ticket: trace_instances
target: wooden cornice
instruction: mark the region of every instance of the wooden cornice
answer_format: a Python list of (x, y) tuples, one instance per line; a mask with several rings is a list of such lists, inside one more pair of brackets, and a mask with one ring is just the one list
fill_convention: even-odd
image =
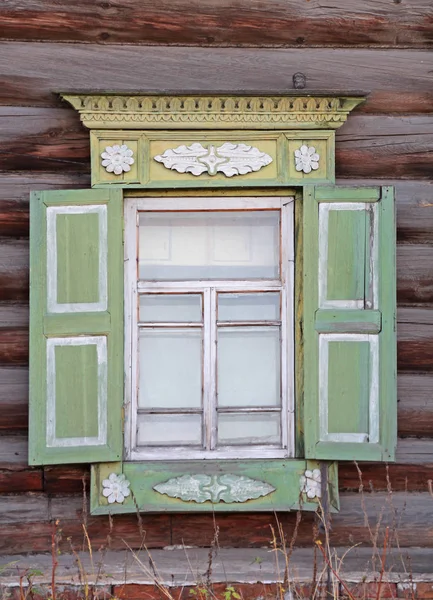
[(263, 130), (286, 129), (337, 129), (345, 122), (350, 112), (366, 98), (361, 97), (345, 96), (238, 96), (176, 95), (160, 96), (109, 94), (76, 94), (66, 93), (61, 96), (77, 110), (84, 125), (90, 129), (162, 129), (167, 130), (190, 129), (234, 129)]

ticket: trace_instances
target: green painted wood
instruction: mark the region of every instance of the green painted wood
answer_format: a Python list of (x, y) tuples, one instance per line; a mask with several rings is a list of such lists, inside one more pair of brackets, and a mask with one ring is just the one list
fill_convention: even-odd
[[(30, 245), (31, 249), (30, 308), (30, 383), (29, 464), (45, 464), (91, 462), (118, 460), (122, 454), (123, 356), (123, 203), (121, 190), (104, 190), (58, 191), (33, 193), (31, 199)], [(69, 214), (73, 219), (61, 219), (57, 234), (65, 234), (58, 246), (58, 266), (56, 270), (53, 255), (47, 262), (47, 212), (52, 206), (62, 210), (84, 208), (105, 207), (107, 219), (106, 235), (107, 247), (107, 304), (98, 307), (85, 304), (82, 311), (77, 303), (98, 300), (101, 293), (100, 284), (95, 288), (95, 256), (101, 257), (101, 241), (96, 232), (94, 211), (83, 215)], [(53, 297), (59, 304), (54, 308), (48, 304), (48, 268), (54, 277), (64, 271), (59, 280), (63, 291)], [(97, 355), (96, 344), (106, 348), (106, 362), (103, 354)], [(96, 252), (95, 244), (98, 236), (98, 247)], [(104, 418), (107, 425), (104, 435)]]
[(318, 333), (336, 333), (340, 332), (367, 333), (379, 333), (381, 329), (381, 312), (376, 310), (341, 309), (337, 310), (329, 309), (320, 309), (316, 311), (315, 328)]
[(364, 285), (364, 275), (366, 246), (365, 242), (366, 218), (366, 211), (338, 210), (330, 210), (328, 218), (327, 294), (327, 300), (340, 300), (363, 299), (365, 294)]
[(98, 388), (98, 361), (96, 345), (89, 344), (80, 346), (59, 346), (55, 348), (56, 372), (56, 437), (61, 438), (69, 438), (94, 437), (98, 435), (98, 406), (93, 398), (97, 398)]
[[(313, 459), (340, 460), (394, 460), (396, 441), (396, 415), (395, 292), (395, 224), (393, 190), (386, 187), (379, 190), (354, 188), (352, 197), (349, 188), (316, 188), (312, 186), (304, 189), (303, 275), (304, 299), (304, 417), (305, 457)], [(379, 197), (376, 210), (377, 228), (373, 226), (370, 210), (356, 211), (368, 216), (366, 220), (364, 254), (352, 253), (358, 262), (353, 269), (361, 279), (365, 288), (362, 308), (341, 307), (319, 308), (319, 207), (321, 202), (366, 202)], [(373, 286), (370, 274), (371, 262), (378, 278), (378, 295), (374, 311), (370, 308), (373, 297)], [(373, 232), (376, 232), (377, 255), (371, 254)], [(342, 278), (348, 280), (347, 261), (342, 261)], [(378, 407), (374, 406), (374, 388), (377, 392)], [(338, 261), (334, 261), (333, 268), (338, 270)], [(376, 423), (378, 433), (375, 437)]]
[(99, 251), (100, 244), (99, 235), (99, 218), (97, 213), (93, 214), (70, 214), (58, 215), (56, 223), (58, 263), (57, 276), (58, 287), (57, 292), (57, 301), (61, 303), (98, 302), (98, 275), (100, 258)]
[(109, 333), (111, 329), (111, 315), (106, 312), (102, 313), (82, 313), (56, 315), (52, 314), (44, 316), (43, 326), (45, 334), (50, 335), (75, 334), (85, 333), (91, 331), (94, 333)]
[(369, 425), (369, 387), (370, 383), (369, 370), (369, 344), (365, 342), (330, 342), (329, 346), (328, 387), (328, 432), (333, 433), (362, 433), (368, 431)]
[[(148, 463), (111, 463), (96, 465), (92, 468), (91, 479), (91, 514), (110, 514), (133, 513), (139, 510), (145, 512), (238, 512), (280, 510), (316, 510), (318, 506), (318, 498), (308, 499), (305, 493), (301, 493), (301, 478), (307, 469), (321, 468), (319, 463), (302, 460), (264, 460), (232, 461), (202, 461), (174, 462), (156, 461)], [(134, 498), (130, 495), (121, 503), (110, 504), (102, 494), (104, 488), (103, 483), (112, 472), (118, 475), (123, 473), (129, 482)], [(190, 479), (199, 483), (201, 499), (205, 491), (210, 499), (200, 502), (173, 497), (175, 493), (182, 493)], [(338, 491), (337, 470), (333, 467), (329, 471), (329, 485), (332, 511), (338, 504)], [(238, 477), (249, 480), (249, 492), (237, 488)], [(262, 490), (266, 494), (246, 501), (246, 496), (257, 490)], [(243, 501), (227, 502), (221, 498), (230, 498), (229, 493)], [(195, 498), (196, 490), (190, 492)]]
[(315, 197), (318, 202), (323, 202), (327, 201), (332, 202), (352, 202), (356, 201), (369, 202), (377, 202), (380, 198), (380, 188), (376, 187), (324, 187), (316, 187)]

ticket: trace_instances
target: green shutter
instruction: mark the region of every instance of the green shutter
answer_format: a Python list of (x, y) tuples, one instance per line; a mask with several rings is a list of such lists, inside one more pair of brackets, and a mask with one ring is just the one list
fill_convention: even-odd
[(396, 376), (395, 294), (396, 286), (395, 255), (395, 222), (393, 189), (388, 187), (378, 188), (309, 187), (304, 189), (303, 213), (304, 225), (303, 239), (304, 357), (304, 426), (306, 458), (350, 460), (394, 460), (396, 440), (396, 413), (397, 409)]
[(31, 254), (30, 293), (30, 383), (29, 464), (44, 464), (114, 461), (122, 458), (123, 353), (123, 215), (121, 190), (40, 191), (32, 194), (30, 240)]

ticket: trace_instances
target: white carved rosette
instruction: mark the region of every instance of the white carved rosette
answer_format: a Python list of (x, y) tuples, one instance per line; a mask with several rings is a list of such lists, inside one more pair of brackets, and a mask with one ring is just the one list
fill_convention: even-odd
[(320, 469), (315, 469), (311, 470), (307, 469), (300, 479), (300, 486), (301, 492), (306, 494), (307, 498), (312, 499), (321, 497), (321, 473)]
[(154, 156), (154, 160), (161, 163), (168, 169), (174, 170), (180, 173), (190, 173), (196, 176), (206, 173), (214, 177), (219, 171), (228, 177), (255, 172), (272, 162), (272, 157), (256, 148), (242, 143), (236, 144), (227, 142), (218, 147), (211, 145), (205, 147), (200, 143), (194, 143), (190, 146), (182, 145), (176, 148), (167, 150), (161, 155)]
[(129, 172), (133, 163), (134, 165), (133, 152), (127, 145), (123, 144), (124, 145), (119, 145), (107, 146), (101, 155), (102, 161), (102, 165), (108, 173), (113, 173), (116, 175), (120, 175), (124, 172)]
[(126, 478), (124, 474), (117, 475), (116, 473), (111, 473), (108, 478), (102, 481), (102, 495), (107, 498), (109, 504), (118, 503), (123, 503), (125, 498), (130, 495), (130, 488), (129, 490), (130, 482)]
[(306, 145), (302, 145), (298, 150), (295, 150), (295, 167), (296, 171), (300, 172), (301, 171), (307, 174), (313, 170), (317, 170), (319, 167), (319, 163), (320, 155), (316, 151), (315, 147), (310, 147)]

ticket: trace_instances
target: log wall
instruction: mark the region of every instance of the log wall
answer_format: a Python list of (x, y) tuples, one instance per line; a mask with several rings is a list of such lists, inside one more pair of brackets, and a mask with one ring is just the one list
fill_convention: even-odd
[[(63, 549), (83, 545), (82, 522), (86, 523), (92, 543), (120, 549), (142, 545), (142, 531), (149, 549), (177, 544), (210, 545), (216, 528), (212, 515), (164, 515), (120, 516), (113, 519), (89, 516), (87, 498), (89, 466), (27, 467), (28, 353), (29, 190), (79, 188), (90, 186), (89, 137), (75, 112), (59, 100), (58, 91), (193, 92), (283, 93), (292, 90), (292, 74), (301, 71), (307, 76), (306, 92), (369, 93), (369, 98), (337, 133), (337, 182), (349, 185), (391, 184), (396, 186), (398, 237), (398, 391), (399, 441), (396, 465), (362, 464), (362, 483), (355, 464), (340, 465), (341, 512), (333, 518), (331, 539), (336, 545), (373, 544), (375, 527), (391, 526), (393, 541), (408, 549), (420, 546), (433, 549), (432, 498), (433, 462), (433, 125), (433, 5), (430, 0), (332, 0), (180, 0), (176, 2), (145, 0), (75, 0), (8, 0), (0, 6), (0, 536), (0, 552), (7, 554), (51, 549), (52, 520), (60, 520)], [(217, 515), (220, 546), (252, 547), (268, 545), (277, 518), (289, 538), (296, 527), (296, 514)], [(314, 516), (304, 514), (297, 530), (297, 544), (308, 546), (313, 540)]]

